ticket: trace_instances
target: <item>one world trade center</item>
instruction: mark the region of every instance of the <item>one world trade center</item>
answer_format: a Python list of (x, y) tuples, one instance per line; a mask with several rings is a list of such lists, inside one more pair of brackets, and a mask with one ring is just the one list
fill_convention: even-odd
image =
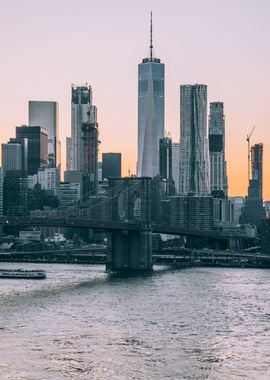
[(137, 168), (137, 177), (154, 177), (159, 174), (159, 139), (164, 138), (164, 64), (162, 64), (158, 58), (154, 58), (153, 50), (152, 31), (152, 14), (151, 12), (150, 35), (150, 42), (149, 57), (143, 59), (141, 63), (138, 66), (138, 145)]

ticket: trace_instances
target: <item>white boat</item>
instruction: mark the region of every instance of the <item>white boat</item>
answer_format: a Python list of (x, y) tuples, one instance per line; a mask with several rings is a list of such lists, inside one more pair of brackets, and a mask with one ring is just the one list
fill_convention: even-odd
[(46, 277), (46, 272), (43, 270), (35, 270), (15, 269), (0, 269), (0, 279), (45, 279)]

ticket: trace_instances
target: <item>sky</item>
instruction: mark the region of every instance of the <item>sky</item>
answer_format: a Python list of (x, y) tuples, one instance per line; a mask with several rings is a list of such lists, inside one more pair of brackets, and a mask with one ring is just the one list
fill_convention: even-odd
[(153, 13), (153, 35), (155, 56), (165, 63), (165, 130), (170, 132), (174, 142), (179, 141), (180, 125), (180, 84), (202, 83), (208, 85), (208, 102), (224, 101), (226, 137), (226, 158), (228, 163), (229, 195), (245, 195), (247, 191), (247, 135), (256, 124), (250, 143), (264, 143), (264, 199), (270, 199), (270, 48), (270, 0), (264, 0), (136, 0), (81, 0), (77, 3), (73, 0), (0, 0), (0, 84), (0, 142), (4, 143), (15, 134), (15, 126), (28, 123), (28, 100), (50, 100), (59, 102), (60, 137), (62, 145), (62, 161), (65, 166), (65, 138), (71, 134), (71, 84), (80, 85), (87, 83), (93, 87), (93, 103), (98, 107), (98, 119), (101, 145), (100, 152), (121, 152), (123, 159), (123, 174), (135, 173), (137, 150), (137, 66), (149, 51), (149, 21), (151, 9)]

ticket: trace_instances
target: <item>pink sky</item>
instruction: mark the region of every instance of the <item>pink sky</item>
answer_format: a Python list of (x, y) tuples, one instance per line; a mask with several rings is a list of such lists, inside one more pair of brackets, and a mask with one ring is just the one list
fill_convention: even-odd
[(179, 140), (179, 84), (202, 83), (208, 85), (208, 101), (224, 101), (226, 121), (226, 149), (229, 177), (229, 191), (231, 195), (247, 194), (247, 149), (246, 136), (256, 124), (251, 144), (264, 142), (264, 198), (270, 200), (270, 109), (269, 105), (270, 75), (270, 25), (269, 21), (270, 5), (269, 0), (208, 0), (170, 1), (124, 0), (82, 0), (78, 2), (71, 0), (10, 0), (1, 4), (0, 9), (1, 88), (0, 97), (1, 110), (0, 114), (1, 142), (5, 142), (15, 134), (15, 126), (28, 123), (28, 100), (55, 100), (59, 102), (60, 114), (60, 136), (62, 143), (62, 159), (65, 160), (65, 137), (70, 135), (70, 101), (71, 83), (80, 84), (88, 83), (92, 86), (94, 103), (98, 108), (98, 117), (100, 132), (101, 152), (122, 152), (124, 171), (135, 173), (137, 145), (137, 65), (148, 53), (149, 12), (153, 11), (155, 55), (165, 63), (166, 78), (165, 101), (165, 129), (171, 133), (174, 141)]

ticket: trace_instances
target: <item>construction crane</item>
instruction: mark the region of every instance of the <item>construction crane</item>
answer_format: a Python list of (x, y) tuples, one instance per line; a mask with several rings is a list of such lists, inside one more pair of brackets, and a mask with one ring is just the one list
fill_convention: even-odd
[(251, 159), (250, 154), (250, 139), (253, 133), (256, 126), (254, 125), (251, 131), (247, 136), (246, 140), (248, 143), (248, 181), (250, 181), (250, 163)]

